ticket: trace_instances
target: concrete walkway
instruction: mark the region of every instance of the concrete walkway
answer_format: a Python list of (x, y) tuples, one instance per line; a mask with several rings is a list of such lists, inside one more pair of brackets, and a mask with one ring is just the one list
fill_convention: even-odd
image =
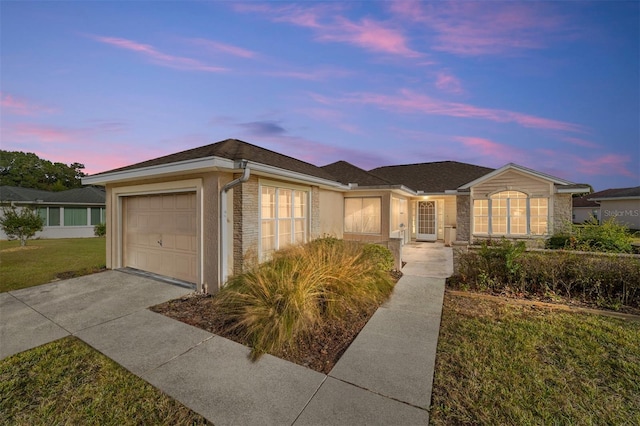
[(128, 369), (218, 425), (238, 424), (283, 425), (352, 424), (427, 424), (437, 340), (444, 288), (444, 279), (451, 271), (451, 250), (438, 243), (407, 244), (403, 249), (404, 273), (389, 301), (377, 311), (328, 376), (266, 354), (255, 363), (248, 360), (249, 349), (232, 341), (149, 311), (147, 307), (184, 295), (189, 290), (143, 277), (112, 271), (0, 294), (0, 359), (68, 335), (75, 335)]

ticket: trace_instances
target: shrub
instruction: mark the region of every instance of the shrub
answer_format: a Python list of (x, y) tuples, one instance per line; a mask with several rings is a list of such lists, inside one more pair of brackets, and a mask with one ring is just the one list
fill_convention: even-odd
[(563, 233), (557, 234), (551, 237), (546, 244), (547, 248), (556, 249), (569, 249), (585, 251), (591, 251), (621, 253), (632, 253), (632, 242), (633, 238), (631, 233), (627, 227), (616, 222), (615, 219), (611, 219), (601, 224), (594, 220), (589, 221), (581, 225), (571, 225), (571, 230), (569, 234)]
[(18, 210), (13, 206), (8, 208), (2, 207), (3, 216), (0, 220), (0, 226), (6, 235), (10, 238), (16, 238), (20, 240), (21, 246), (25, 246), (28, 239), (34, 236), (37, 231), (42, 231), (44, 224), (44, 219), (32, 208), (24, 207)]
[(102, 237), (106, 235), (106, 223), (101, 223), (94, 226), (94, 235), (97, 237)]
[(395, 261), (394, 257), (390, 250), (387, 248), (378, 244), (366, 244), (363, 248), (363, 252), (362, 254), (367, 260), (371, 262), (379, 269), (383, 271), (391, 271), (394, 269)]
[(245, 273), (232, 277), (215, 298), (215, 307), (228, 318), (228, 330), (241, 334), (252, 344), (252, 357), (257, 358), (263, 353), (281, 349), (292, 344), (299, 336), (303, 336), (314, 327), (320, 326), (329, 319), (341, 319), (349, 311), (362, 311), (380, 303), (391, 293), (393, 283), (388, 273), (382, 271), (363, 254), (362, 245), (329, 238), (323, 238), (301, 246), (290, 247), (275, 253), (272, 260), (257, 266)]
[[(640, 259), (625, 255), (605, 254), (597, 254), (587, 255), (574, 252), (523, 252), (516, 255), (519, 249), (510, 255), (503, 255), (499, 251), (483, 252), (484, 248), (467, 252), (456, 252), (458, 271), (448, 282), (450, 286), (483, 291), (515, 291), (531, 295), (544, 296), (560, 295), (593, 303), (599, 306), (616, 309), (623, 305), (640, 308)], [(512, 255), (512, 268), (507, 267), (507, 258)]]

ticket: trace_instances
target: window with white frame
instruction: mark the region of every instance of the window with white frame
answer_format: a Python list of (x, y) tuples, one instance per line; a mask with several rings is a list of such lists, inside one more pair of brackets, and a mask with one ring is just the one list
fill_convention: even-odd
[(260, 253), (262, 259), (268, 258), (274, 251), (292, 244), (303, 243), (307, 242), (308, 216), (307, 212), (309, 192), (296, 189), (262, 185), (260, 201), (260, 218), (261, 222)]
[(350, 233), (373, 234), (379, 234), (381, 231), (381, 197), (355, 197), (353, 198), (345, 198), (344, 205), (344, 232)]
[(524, 192), (510, 190), (496, 193), (492, 195), (487, 199), (475, 199), (473, 205), (473, 218), (474, 234), (501, 235), (519, 236), (524, 235), (546, 235), (548, 231), (548, 198), (531, 198)]

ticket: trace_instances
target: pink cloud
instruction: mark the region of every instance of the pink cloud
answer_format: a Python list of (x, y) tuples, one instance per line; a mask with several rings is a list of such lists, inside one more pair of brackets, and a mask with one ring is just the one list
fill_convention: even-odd
[(215, 72), (224, 72), (229, 70), (223, 67), (207, 65), (197, 60), (192, 58), (170, 55), (159, 51), (150, 45), (140, 43), (126, 39), (113, 37), (91, 36), (94, 40), (123, 49), (139, 53), (151, 59), (153, 62), (163, 66), (175, 69), (196, 71)]
[(441, 71), (437, 73), (436, 78), (435, 86), (440, 90), (456, 94), (460, 94), (464, 92), (462, 85), (459, 79), (452, 74), (447, 71)]
[(337, 20), (337, 25), (326, 28), (316, 37), (320, 40), (335, 41), (344, 42), (358, 46), (371, 51), (384, 53), (413, 58), (423, 56), (418, 52), (414, 51), (407, 46), (407, 39), (399, 30), (393, 29), (379, 22), (368, 19), (364, 19), (359, 23), (352, 22), (340, 16)]
[(87, 133), (87, 129), (73, 129), (60, 126), (34, 124), (18, 123), (9, 130), (14, 138), (21, 139), (29, 139), (34, 138), (41, 142), (68, 142), (80, 137)]
[(611, 154), (604, 155), (601, 155), (594, 158), (583, 158), (576, 156), (573, 157), (572, 162), (577, 163), (580, 167), (580, 172), (586, 175), (610, 175), (608, 176), (619, 175), (632, 178), (637, 179), (640, 177), (637, 167), (635, 171), (630, 170), (628, 164), (632, 162), (631, 157), (627, 155)]
[(335, 78), (343, 78), (352, 74), (352, 72), (345, 70), (334, 68), (325, 68), (323, 69), (317, 69), (309, 71), (286, 70), (284, 71), (265, 71), (263, 74), (268, 76), (290, 78), (311, 81), (323, 81)]
[(524, 155), (522, 151), (513, 147), (487, 139), (478, 137), (454, 136), (453, 140), (461, 143), (468, 149), (475, 153), (475, 155), (486, 157), (492, 162), (497, 160), (504, 164), (511, 162), (520, 162), (524, 159)]
[(516, 123), (522, 127), (585, 133), (586, 129), (582, 126), (575, 124), (506, 110), (485, 108), (462, 103), (444, 101), (420, 94), (404, 88), (399, 95), (394, 96), (374, 93), (356, 93), (348, 95), (338, 102), (367, 104), (374, 105), (386, 110), (399, 111), (456, 117), (480, 119), (504, 123)]
[(248, 59), (254, 58), (258, 55), (256, 52), (246, 49), (240, 47), (222, 43), (216, 41), (199, 38), (194, 39), (190, 39), (190, 42), (204, 47), (213, 51), (227, 54)]
[(345, 119), (344, 114), (335, 110), (326, 108), (307, 108), (298, 111), (315, 120), (325, 122), (331, 125), (331, 126), (339, 128), (349, 133), (361, 135), (365, 133), (356, 125), (346, 122)]
[(557, 38), (567, 33), (570, 29), (562, 17), (554, 13), (551, 5), (532, 2), (423, 2), (411, 0), (390, 3), (390, 9), (395, 15), (411, 22), (426, 26), (435, 33), (433, 40), (433, 49), (463, 56), (492, 55), (516, 52), (524, 50), (544, 48)]
[(242, 12), (253, 12), (265, 15), (274, 22), (285, 22), (311, 29), (315, 32), (317, 40), (322, 41), (342, 42), (357, 46), (370, 51), (405, 57), (416, 58), (424, 55), (408, 47), (408, 40), (400, 30), (382, 22), (366, 18), (357, 23), (340, 15), (343, 7), (337, 4), (324, 4), (309, 6), (291, 5), (279, 6), (265, 5), (242, 4), (235, 6), (235, 10)]
[(55, 111), (50, 108), (35, 104), (25, 99), (19, 98), (5, 92), (0, 92), (0, 106), (7, 113), (18, 115), (35, 115), (41, 113), (51, 113)]
[(573, 137), (562, 137), (561, 139), (571, 144), (583, 147), (590, 148), (600, 148), (600, 145), (596, 144), (596, 143), (579, 138)]

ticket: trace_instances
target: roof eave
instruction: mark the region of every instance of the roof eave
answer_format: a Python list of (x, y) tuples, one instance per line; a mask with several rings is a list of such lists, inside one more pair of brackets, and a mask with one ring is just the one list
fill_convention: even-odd
[(213, 156), (201, 158), (186, 160), (167, 164), (157, 165), (133, 169), (102, 173), (97, 175), (87, 176), (82, 178), (83, 185), (107, 185), (105, 184), (134, 180), (144, 178), (151, 178), (165, 175), (180, 174), (187, 172), (193, 172), (206, 170), (227, 169), (235, 169), (235, 161)]
[(640, 196), (624, 196), (622, 197), (606, 197), (588, 198), (588, 200), (593, 201), (599, 202), (602, 201), (615, 201), (636, 200), (640, 200)]
[(592, 189), (587, 186), (583, 187), (577, 187), (569, 188), (557, 187), (556, 192), (561, 194), (566, 193), (572, 194), (583, 193), (589, 192)]
[(346, 191), (350, 189), (349, 185), (345, 185), (341, 183), (327, 179), (306, 174), (288, 170), (264, 164), (249, 161), (247, 167), (249, 167), (252, 173), (255, 172), (262, 176), (278, 179), (282, 179), (284, 178), (302, 183), (317, 185), (323, 188)]

